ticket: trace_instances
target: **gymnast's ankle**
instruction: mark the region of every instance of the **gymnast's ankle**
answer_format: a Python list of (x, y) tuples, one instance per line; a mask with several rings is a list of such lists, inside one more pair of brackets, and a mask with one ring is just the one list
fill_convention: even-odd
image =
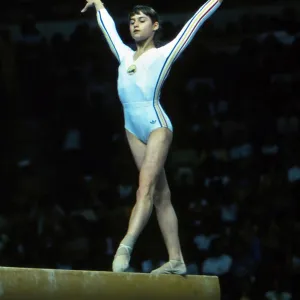
[(137, 238), (134, 235), (126, 234), (122, 241), (121, 240), (120, 246), (121, 244), (127, 246), (131, 248), (133, 248), (135, 244)]

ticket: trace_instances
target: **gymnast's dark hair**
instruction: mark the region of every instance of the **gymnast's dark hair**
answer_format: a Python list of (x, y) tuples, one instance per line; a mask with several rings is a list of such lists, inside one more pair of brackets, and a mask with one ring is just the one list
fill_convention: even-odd
[[(138, 5), (134, 6), (128, 17), (130, 22), (131, 17), (140, 13), (141, 12), (150, 18), (152, 22), (153, 23), (157, 22), (160, 23), (160, 19), (157, 13), (152, 7), (144, 5)], [(162, 46), (163, 43), (162, 43), (160, 39), (161, 35), (161, 25), (160, 25), (154, 36), (154, 43), (156, 47)]]

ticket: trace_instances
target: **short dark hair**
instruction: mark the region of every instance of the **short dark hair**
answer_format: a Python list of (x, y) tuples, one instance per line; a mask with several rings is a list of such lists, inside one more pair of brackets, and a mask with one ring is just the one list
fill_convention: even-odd
[[(144, 14), (150, 18), (152, 22), (153, 23), (158, 22), (160, 25), (160, 19), (158, 14), (152, 7), (144, 5), (135, 5), (129, 14), (128, 19), (129, 17), (129, 21), (134, 16), (140, 13), (140, 12)], [(161, 45), (160, 39), (161, 31), (161, 26), (159, 26), (159, 28), (156, 32), (154, 36), (154, 40), (155, 46), (157, 46)]]
[(139, 14), (141, 12), (146, 15), (151, 19), (153, 23), (155, 22), (159, 22), (159, 17), (157, 13), (152, 7), (144, 5), (135, 5), (132, 10), (129, 14), (129, 20), (135, 15)]

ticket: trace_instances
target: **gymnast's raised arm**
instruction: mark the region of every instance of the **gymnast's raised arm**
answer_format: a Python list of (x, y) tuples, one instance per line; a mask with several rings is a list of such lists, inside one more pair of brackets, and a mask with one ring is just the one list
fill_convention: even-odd
[(162, 52), (168, 59), (170, 63), (174, 62), (177, 58), (185, 49), (191, 41), (196, 33), (199, 29), (210, 16), (218, 9), (221, 4), (222, 0), (208, 0), (205, 4), (201, 6), (198, 10), (193, 16), (185, 25), (176, 37), (170, 42), (164, 46), (160, 48)]
[(111, 50), (120, 63), (125, 54), (130, 48), (124, 44), (117, 31), (116, 26), (114, 21), (108, 12), (105, 8), (101, 0), (87, 0), (87, 4), (85, 6), (80, 12), (85, 12), (89, 7), (94, 6), (97, 12), (97, 18), (98, 24), (104, 35), (108, 43)]

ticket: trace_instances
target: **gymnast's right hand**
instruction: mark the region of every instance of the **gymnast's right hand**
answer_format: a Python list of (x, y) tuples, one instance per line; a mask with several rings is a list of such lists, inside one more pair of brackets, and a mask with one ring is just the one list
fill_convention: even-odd
[(97, 0), (86, 0), (87, 4), (85, 6), (81, 11), (82, 13), (86, 12), (89, 7), (94, 6), (95, 6), (96, 10), (101, 10), (99, 9), (104, 8), (104, 6), (102, 2), (103, 1)]

